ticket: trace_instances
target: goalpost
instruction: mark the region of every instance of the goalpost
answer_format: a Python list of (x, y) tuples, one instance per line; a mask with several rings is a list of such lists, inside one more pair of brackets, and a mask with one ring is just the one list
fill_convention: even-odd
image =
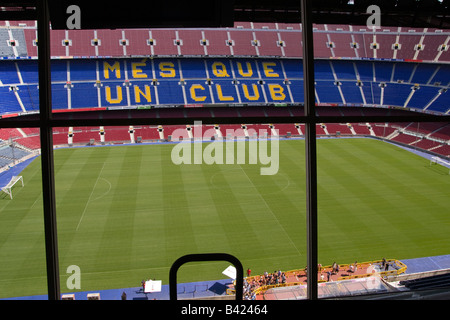
[(446, 161), (439, 157), (438, 157), (435, 156), (430, 159), (430, 167), (433, 163), (438, 164), (443, 165), (443, 166), (448, 168), (449, 170), (449, 175), (450, 173), (450, 162)]
[(21, 176), (13, 176), (10, 181), (6, 186), (1, 188), (2, 191), (9, 195), (12, 200), (13, 198), (12, 191), (12, 187), (19, 181), (21, 181), (22, 187), (24, 186), (23, 177)]

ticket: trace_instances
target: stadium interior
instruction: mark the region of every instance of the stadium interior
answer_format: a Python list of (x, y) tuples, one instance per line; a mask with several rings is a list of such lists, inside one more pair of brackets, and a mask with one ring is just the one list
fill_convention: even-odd
[[(191, 139), (190, 131), (194, 120), (202, 121), (205, 128), (214, 128), (216, 132), (204, 138), (208, 140), (226, 136), (226, 129), (267, 129), (269, 136), (292, 137), (307, 137), (308, 123), (315, 127), (314, 137), (373, 137), (407, 147), (450, 162), (450, 42), (449, 1), (376, 1), (383, 10), (381, 17), (382, 25), (372, 31), (366, 23), (369, 15), (366, 10), (372, 1), (313, 1), (310, 15), (313, 34), (314, 97), (305, 97), (304, 85), (310, 80), (304, 71), (306, 49), (303, 45), (305, 28), (301, 20), (300, 1), (234, 1), (232, 25), (193, 27), (166, 25), (100, 28), (106, 21), (95, 21), (100, 27), (79, 30), (56, 28), (50, 30), (48, 58), (51, 62), (51, 81), (47, 89), (51, 94), (51, 106), (42, 106), (42, 55), (38, 53), (39, 6), (47, 1), (8, 1), (0, 6), (0, 145), (0, 167), (5, 171), (39, 153), (50, 153), (53, 147), (129, 144), (151, 142), (171, 142), (174, 130), (186, 128), (185, 139)], [(57, 283), (49, 286), (49, 297), (61, 298)], [(54, 213), (51, 202), (43, 207), (49, 221)], [(46, 229), (46, 244), (51, 247), (51, 234), (57, 230)], [(314, 101), (313, 114), (307, 115), (307, 101)], [(46, 140), (43, 129), (48, 129), (52, 139)], [(315, 299), (318, 293), (308, 293), (308, 298)], [(404, 280), (413, 291), (415, 283)], [(46, 258), (55, 262), (57, 254)], [(48, 190), (55, 188), (49, 181)]]

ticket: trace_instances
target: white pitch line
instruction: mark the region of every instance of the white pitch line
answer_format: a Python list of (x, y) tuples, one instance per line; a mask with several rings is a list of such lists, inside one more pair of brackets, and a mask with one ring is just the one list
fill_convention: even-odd
[(103, 163), (103, 165), (100, 171), (96, 181), (92, 190), (89, 197), (85, 207), (81, 216), (79, 222), (76, 229), (77, 232), (81, 223), (85, 213), (90, 202), (95, 189), (105, 165), (105, 163)]
[(287, 237), (298, 253), (300, 255), (302, 255), (300, 251), (298, 249), (295, 244), (289, 236), (288, 234), (272, 210), (268, 205), (266, 201), (263, 196), (259, 193), (256, 187), (245, 171), (239, 163), (239, 166), (244, 173), (247, 178), (253, 186), (262, 200), (262, 201), (276, 220), (280, 227), (284, 232)]

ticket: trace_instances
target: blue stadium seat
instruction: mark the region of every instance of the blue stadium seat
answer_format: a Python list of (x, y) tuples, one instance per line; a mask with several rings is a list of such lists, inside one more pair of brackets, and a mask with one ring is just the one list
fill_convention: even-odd
[(343, 102), (337, 87), (334, 83), (333, 81), (316, 81), (316, 90), (319, 97), (320, 102), (323, 103), (335, 103), (342, 104)]
[(98, 60), (85, 59), (81, 60), (82, 59), (76, 60), (70, 60), (70, 78), (72, 82), (83, 81), (96, 80), (96, 63)]
[(16, 148), (14, 146), (14, 148), (8, 145), (9, 146), (6, 146), (0, 147), (0, 157), (5, 158), (12, 159), (10, 160), (19, 159), (29, 154), (30, 153), (22, 149)]
[[(379, 101), (379, 96), (377, 101), (376, 99), (375, 101), (375, 93), (374, 91), (380, 92), (380, 88), (379, 88), (377, 83), (370, 82), (366, 81), (363, 81), (362, 84), (362, 88), (364, 95), (367, 104), (377, 104)], [(376, 88), (375, 90), (373, 89)]]
[(346, 103), (355, 104), (362, 104), (365, 102), (364, 101), (361, 94), (360, 88), (356, 85), (356, 81), (343, 81), (340, 87), (344, 96)]
[[(177, 104), (184, 101), (183, 94), (182, 86), (177, 83), (180, 81), (160, 81), (160, 83), (157, 87), (157, 90), (160, 104), (166, 104), (170, 105)], [(205, 85), (203, 85), (205, 90), (200, 90), (208, 97), (209, 93)], [(208, 101), (211, 101), (209, 96)], [(194, 103), (200, 103), (199, 101)]]
[(28, 61), (27, 60), (23, 61), (17, 62), (19, 67), (20, 73), (22, 77), (24, 83), (29, 84), (37, 84), (38, 82), (38, 66), (37, 61)]
[(427, 84), (428, 82), (431, 78), (438, 67), (437, 65), (431, 64), (421, 63), (423, 64), (416, 64), (416, 68), (413, 76), (410, 83)]
[(426, 86), (419, 86), (421, 87), (417, 90), (415, 92), (408, 104), (407, 107), (410, 107), (418, 109), (423, 109), (432, 99), (438, 95), (439, 91), (440, 88), (436, 87)]
[(411, 77), (413, 71), (416, 64), (404, 62), (400, 62), (402, 63), (395, 63), (394, 66), (394, 75), (392, 80), (395, 81), (401, 81), (408, 82)]
[(403, 106), (406, 100), (411, 92), (411, 86), (412, 85), (408, 84), (388, 83), (384, 90), (384, 105), (397, 106)]
[(450, 65), (445, 64), (441, 64), (440, 66), (439, 64), (439, 69), (437, 73), (435, 74), (430, 83), (431, 84), (438, 83), (442, 86), (450, 86), (450, 76), (449, 78), (450, 70)]
[(294, 79), (303, 79), (303, 69), (302, 60), (297, 60), (287, 59), (289, 60), (284, 60), (282, 61), (286, 75), (286, 78), (291, 80)]
[[(304, 103), (302, 59), (285, 60), (242, 58), (233, 59), (221, 58), (157, 58), (151, 59), (131, 58), (129, 59), (92, 59), (52, 60), (53, 104), (54, 109), (106, 107), (124, 107), (138, 105), (165, 105), (225, 103)], [(450, 66), (443, 64), (428, 64), (375, 61), (315, 60), (316, 90), (321, 103), (342, 104), (343, 100), (336, 85), (330, 64), (332, 64), (346, 103), (351, 104), (363, 104), (362, 90), (367, 104), (381, 104), (380, 82), (386, 83), (383, 105), (403, 106), (416, 82), (421, 88), (415, 92), (407, 106), (419, 109), (424, 109), (443, 87), (449, 84)], [(20, 100), (28, 111), (39, 110), (38, 71), (37, 60), (24, 60), (10, 61), (1, 61), (0, 76), (0, 113), (22, 112), (18, 99), (10, 89), (11, 84), (15, 85)], [(447, 112), (449, 106), (449, 93), (445, 92), (428, 107), (429, 111)], [(357, 77), (361, 80), (363, 85), (360, 89), (356, 84)], [(21, 84), (19, 74), (23, 80)], [(403, 83), (396, 82), (403, 79)]]
[(52, 61), (51, 66), (52, 78), (52, 82), (65, 82), (69, 79), (67, 79), (68, 74), (67, 62), (65, 61)]
[(71, 91), (71, 106), (73, 109), (91, 107), (98, 107), (97, 89), (92, 82), (84, 83), (78, 82), (73, 84)]
[(20, 83), (20, 82), (16, 68), (14, 62), (10, 61), (3, 61), (1, 62), (0, 73), (0, 79), (1, 83), (5, 85), (12, 84), (16, 84)]
[(345, 61), (335, 60), (330, 62), (332, 63), (332, 64), (338, 80), (357, 80), (356, 75), (354, 69), (353, 62), (349, 61)]
[(374, 63), (375, 69), (375, 73), (376, 81), (379, 82), (389, 82), (391, 79), (393, 68), (393, 64), (388, 62), (383, 62), (379, 61), (381, 62)]
[(180, 59), (181, 67), (181, 68), (183, 72), (183, 78), (186, 79), (206, 79), (207, 77), (205, 66), (204, 59)]
[(373, 64), (372, 62), (362, 61), (356, 61), (354, 62), (358, 71), (359, 76), (361, 81), (373, 81)]
[(30, 84), (28, 85), (20, 86), (19, 94), (25, 107), (27, 111), (35, 110), (39, 110), (39, 94), (38, 85), (36, 84)]
[(433, 111), (440, 112), (444, 113), (450, 110), (450, 90), (446, 90), (448, 91), (442, 93), (429, 107), (426, 111)]
[(17, 86), (18, 90), (17, 92), (23, 104), (27, 111), (38, 111), (39, 109), (39, 101), (37, 85), (19, 85), (21, 86)]
[(315, 60), (315, 64), (314, 68), (315, 74), (316, 79), (330, 80), (334, 80), (334, 79), (330, 65), (328, 60)]
[[(366, 86), (364, 87), (368, 89), (364, 89), (366, 100), (367, 102), (368, 100), (368, 95), (372, 97), (372, 103), (376, 105), (380, 105), (381, 103), (381, 92), (380, 84), (375, 82), (371, 82), (370, 85), (371, 86)], [(369, 90), (370, 87), (370, 92)]]
[(65, 84), (52, 84), (52, 108), (53, 110), (60, 109), (68, 109), (68, 97), (67, 88), (65, 88)]
[(290, 87), (294, 102), (299, 103), (304, 103), (304, 95), (303, 80), (291, 80), (290, 83)]
[(13, 91), (12, 92), (8, 86), (3, 86), (5, 87), (0, 87), (0, 113), (3, 114), (8, 113), (21, 112), (22, 110), (18, 101)]

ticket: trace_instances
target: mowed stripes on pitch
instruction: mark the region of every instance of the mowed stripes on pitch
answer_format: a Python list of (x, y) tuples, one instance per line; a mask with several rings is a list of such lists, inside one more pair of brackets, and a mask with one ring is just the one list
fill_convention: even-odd
[(447, 231), (450, 223), (447, 216), (449, 204), (448, 191), (450, 190), (448, 176), (436, 173), (429, 169), (429, 161), (399, 148), (383, 142), (364, 139), (357, 139), (349, 143), (345, 141), (321, 141), (319, 149), (319, 209), (321, 250), (325, 256), (341, 256), (345, 260), (360, 259), (369, 260), (375, 256), (384, 256), (388, 253), (397, 258), (406, 258), (415, 255), (426, 247), (435, 253), (449, 250), (448, 244), (436, 247), (432, 246), (433, 241), (441, 242), (448, 238)]
[[(285, 270), (305, 267), (306, 261), (305, 174), (304, 144), (302, 140), (280, 141), (280, 165), (278, 173), (272, 176), (260, 176), (261, 164), (199, 165), (174, 165), (171, 160), (172, 145), (146, 145), (63, 149), (55, 151), (56, 195), (61, 282), (64, 287), (67, 278), (66, 267), (78, 264), (82, 273), (82, 290), (89, 290), (136, 286), (145, 278), (160, 279), (167, 283), (170, 266), (180, 256), (191, 253), (224, 252), (235, 255), (256, 274), (277, 269)], [(319, 262), (326, 264), (370, 260), (384, 257), (401, 259), (444, 254), (448, 254), (450, 239), (449, 197), (450, 183), (448, 171), (429, 165), (429, 161), (384, 142), (367, 139), (320, 139), (318, 145)], [(21, 295), (16, 285), (33, 281), (39, 284), (23, 294), (46, 293), (40, 162), (35, 160), (23, 173), (25, 186), (12, 201), (3, 200), (0, 218), (0, 257), (3, 262), (0, 268), (0, 296)], [(194, 281), (223, 278), (221, 271), (227, 267), (227, 263), (205, 263), (185, 266), (180, 281)]]

